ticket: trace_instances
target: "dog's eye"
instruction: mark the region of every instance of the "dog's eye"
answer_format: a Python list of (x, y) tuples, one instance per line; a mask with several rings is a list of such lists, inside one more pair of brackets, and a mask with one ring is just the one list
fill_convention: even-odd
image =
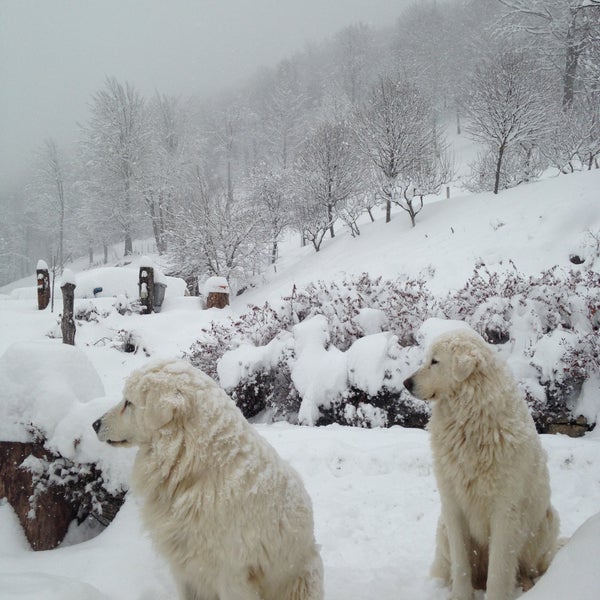
[(125, 400), (124, 405), (124, 409), (128, 408), (128, 407), (132, 406), (131, 402), (129, 400)]
[(438, 364), (439, 361), (435, 359), (432, 359), (431, 361), (431, 365), (435, 365)]

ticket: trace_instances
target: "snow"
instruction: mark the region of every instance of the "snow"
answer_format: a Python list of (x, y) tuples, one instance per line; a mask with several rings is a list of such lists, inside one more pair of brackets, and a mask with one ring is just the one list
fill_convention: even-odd
[[(567, 260), (575, 252), (590, 263), (596, 260), (588, 232), (600, 229), (598, 197), (600, 171), (548, 179), (503, 192), (497, 197), (487, 194), (429, 202), (419, 216), (414, 230), (405, 214), (395, 213), (391, 223), (365, 223), (358, 239), (340, 231), (316, 253), (309, 248), (284, 247), (281, 264), (223, 310), (203, 310), (199, 298), (186, 297), (182, 280), (166, 277), (167, 294), (160, 314), (140, 315), (128, 310), (136, 297), (138, 272), (141, 258), (126, 265), (75, 271), (76, 308), (98, 316), (77, 323), (76, 347), (66, 347), (55, 337), (59, 314), (37, 309), (35, 276), (6, 288), (0, 299), (0, 439), (28, 439), (30, 421), (46, 433), (50, 446), (76, 461), (96, 460), (114, 488), (127, 483), (135, 450), (110, 447), (97, 441), (90, 424), (119, 399), (124, 380), (132, 370), (155, 358), (181, 356), (211, 323), (244, 313), (247, 303), (276, 302), (293, 288), (315, 280), (341, 280), (345, 275), (365, 272), (386, 277), (424, 273), (434, 290), (460, 289), (480, 258), (493, 268), (506, 269), (511, 259), (524, 274), (536, 274), (556, 264), (565, 270), (577, 268)], [(332, 426), (319, 428), (277, 423), (254, 426), (301, 474), (314, 503), (316, 533), (326, 568), (326, 600), (397, 600), (448, 600), (449, 590), (428, 577), (440, 507), (427, 432), (398, 427), (367, 429)], [(75, 527), (60, 548), (44, 552), (30, 551), (11, 507), (0, 500), (0, 600), (168, 600), (176, 593), (165, 559), (157, 555), (141, 525), (137, 500), (130, 494), (112, 524), (93, 539)], [(284, 352), (294, 351), (293, 379), (303, 398), (301, 419), (310, 424), (315, 407), (348, 383), (367, 391), (376, 389), (389, 366), (390, 354), (400, 351), (382, 313), (361, 311), (357, 323), (365, 335), (344, 352), (331, 345), (322, 318), (306, 320), (262, 347), (241, 343), (218, 364), (221, 383), (230, 387), (258, 364), (274, 365)], [(594, 431), (580, 438), (541, 435), (549, 460), (553, 502), (561, 517), (561, 535), (571, 538), (533, 590), (516, 596), (524, 600), (597, 600), (600, 579), (596, 558), (600, 550), (599, 473), (600, 432)], [(563, 351), (568, 332), (549, 337), (536, 348), (535, 362), (547, 374)], [(584, 414), (598, 417), (600, 381), (587, 381), (578, 400)], [(460, 322), (427, 320), (417, 339), (422, 346), (447, 327), (465, 326)], [(537, 325), (528, 307), (517, 323), (523, 341)], [(505, 355), (518, 378), (532, 377), (532, 367)], [(121, 332), (128, 332), (139, 348), (135, 353), (121, 352)], [(415, 365), (407, 363), (406, 371), (392, 374), (400, 382)], [(94, 299), (93, 288), (104, 288)]]
[(203, 288), (203, 293), (205, 297), (210, 293), (229, 293), (230, 289), (227, 280), (223, 277), (214, 276), (208, 278), (205, 282)]
[(75, 275), (71, 269), (64, 269), (61, 280), (60, 287), (61, 287), (68, 284), (72, 285), (76, 285), (76, 282)]
[(329, 408), (330, 400), (340, 395), (346, 387), (346, 366), (344, 353), (332, 346), (325, 348), (329, 341), (328, 325), (327, 320), (323, 315), (319, 315), (293, 326), (293, 330), (296, 347), (296, 359), (291, 371), (292, 380), (302, 399), (298, 419), (301, 424), (312, 425), (317, 421), (319, 414), (319, 406)]
[(384, 312), (378, 309), (368, 308), (362, 308), (355, 320), (365, 335), (375, 334), (384, 331), (387, 324), (387, 317)]
[(382, 388), (386, 372), (390, 370), (387, 365), (387, 358), (396, 350), (398, 338), (389, 332), (382, 332), (369, 335), (359, 339), (346, 351), (348, 378), (351, 385), (374, 396)]

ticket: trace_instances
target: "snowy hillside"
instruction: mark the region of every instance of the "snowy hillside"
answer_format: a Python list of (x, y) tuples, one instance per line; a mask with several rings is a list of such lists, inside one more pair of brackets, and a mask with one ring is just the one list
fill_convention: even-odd
[[(596, 171), (548, 179), (502, 192), (432, 201), (420, 213), (414, 230), (404, 212), (395, 212), (391, 223), (364, 223), (357, 239), (341, 231), (317, 253), (290, 240), (275, 271), (265, 274), (226, 310), (202, 310), (199, 298), (185, 297), (178, 281), (170, 281), (161, 313), (151, 315), (119, 314), (114, 299), (134, 295), (139, 259), (120, 269), (100, 269), (76, 274), (79, 289), (103, 286), (102, 298), (77, 298), (76, 308), (85, 309), (92, 319), (78, 322), (75, 349), (65, 349), (55, 337), (60, 297), (54, 314), (37, 310), (33, 277), (0, 297), (0, 438), (18, 439), (27, 433), (19, 426), (31, 419), (45, 431), (51, 445), (77, 461), (96, 456), (115, 486), (127, 483), (132, 452), (101, 446), (90, 427), (93, 420), (118, 399), (126, 375), (152, 357), (182, 355), (212, 322), (245, 313), (248, 304), (279, 303), (281, 296), (312, 281), (340, 281), (344, 276), (366, 272), (374, 277), (423, 276), (434, 293), (443, 294), (461, 288), (479, 262), (494, 270), (516, 269), (525, 275), (536, 275), (557, 265), (560, 271), (583, 270), (600, 265), (600, 172)], [(317, 535), (325, 562), (327, 600), (397, 600), (446, 600), (449, 591), (428, 578), (439, 508), (427, 432), (397, 427), (364, 430), (333, 425), (321, 429), (281, 424), (255, 426), (301, 472), (314, 503)], [(89, 535), (88, 526), (72, 530), (62, 548), (37, 554), (29, 550), (11, 507), (0, 502), (0, 600), (74, 600), (79, 598), (122, 600), (165, 600), (174, 596), (174, 586), (163, 560), (155, 554), (140, 525), (136, 498), (129, 497), (113, 523), (95, 538), (74, 544)], [(523, 597), (537, 600), (596, 599), (600, 581), (595, 558), (600, 548), (600, 481), (597, 476), (600, 459), (600, 435), (596, 430), (579, 439), (544, 435), (541, 440), (549, 455), (553, 500), (561, 519), (561, 535), (575, 537), (561, 552), (546, 577)], [(298, 372), (298, 388), (310, 390), (312, 364), (308, 359)], [(590, 416), (600, 411), (600, 389), (592, 386), (587, 389)], [(135, 335), (137, 353), (122, 353), (122, 331)], [(568, 259), (575, 254), (585, 261), (577, 266)], [(547, 352), (544, 368), (551, 369), (552, 352)], [(423, 348), (415, 348), (415, 361)]]

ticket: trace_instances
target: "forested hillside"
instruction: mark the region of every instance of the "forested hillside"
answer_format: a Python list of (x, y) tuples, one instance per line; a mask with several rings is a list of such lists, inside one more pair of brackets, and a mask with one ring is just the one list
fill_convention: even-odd
[[(560, 173), (597, 168), (600, 145), (600, 6), (599, 0), (455, 0), (418, 2), (387, 27), (379, 30), (359, 23), (338, 32), (335, 36), (254, 74), (244, 84), (210, 97), (143, 96), (133, 81), (120, 81), (111, 75), (89, 100), (89, 117), (79, 125), (78, 141), (70, 151), (50, 139), (40, 141), (39, 150), (20, 186), (0, 193), (3, 220), (0, 224), (0, 285), (29, 274), (40, 257), (59, 269), (71, 258), (88, 254), (90, 266), (107, 261), (109, 245), (119, 240), (129, 255), (134, 237), (153, 236), (157, 252), (169, 258), (171, 273), (185, 278), (193, 289), (198, 277), (226, 276), (235, 290), (244, 286), (248, 279), (279, 259), (279, 245), (285, 232), (295, 231), (303, 242), (319, 252), (324, 241), (344, 227), (359, 237), (361, 223), (399, 206), (415, 228), (426, 197), (445, 194), (447, 185), (460, 193), (489, 190), (496, 192), (532, 180), (550, 169)], [(473, 161), (458, 168), (451, 138), (476, 140), (482, 150)]]

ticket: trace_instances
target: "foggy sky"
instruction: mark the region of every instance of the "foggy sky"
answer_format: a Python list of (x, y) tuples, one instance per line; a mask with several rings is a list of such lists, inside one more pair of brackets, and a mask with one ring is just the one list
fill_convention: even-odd
[(188, 96), (213, 91), (251, 76), (259, 66), (273, 66), (282, 59), (302, 49), (310, 42), (319, 42), (346, 26), (360, 21), (376, 27), (392, 25), (410, 0), (0, 0), (0, 186), (31, 165), (33, 150), (41, 145), (45, 138), (53, 137), (59, 145), (71, 142), (77, 135), (77, 122), (86, 121), (90, 95), (102, 87), (106, 76), (116, 76), (119, 81), (132, 83), (145, 94), (160, 93)]

